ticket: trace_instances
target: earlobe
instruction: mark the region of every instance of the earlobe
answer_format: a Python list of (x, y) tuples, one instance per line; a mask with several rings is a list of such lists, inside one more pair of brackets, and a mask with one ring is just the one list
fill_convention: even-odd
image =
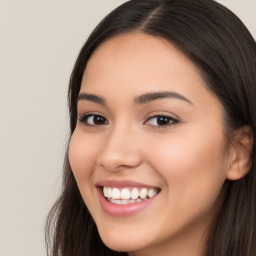
[(227, 179), (230, 180), (238, 180), (245, 176), (249, 171), (251, 167), (252, 162), (251, 155), (253, 144), (253, 138), (252, 129), (248, 126), (244, 126), (237, 131), (234, 137), (230, 152), (230, 160), (228, 169), (227, 174)]

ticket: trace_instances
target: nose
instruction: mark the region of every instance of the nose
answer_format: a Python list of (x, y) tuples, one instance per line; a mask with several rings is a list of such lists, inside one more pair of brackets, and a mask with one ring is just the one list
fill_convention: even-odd
[(141, 162), (141, 156), (138, 148), (136, 142), (137, 141), (136, 136), (133, 136), (132, 133), (127, 131), (127, 129), (119, 129), (119, 131), (116, 129), (106, 136), (103, 145), (102, 150), (96, 162), (107, 171), (112, 172), (118, 171), (122, 169), (137, 167)]

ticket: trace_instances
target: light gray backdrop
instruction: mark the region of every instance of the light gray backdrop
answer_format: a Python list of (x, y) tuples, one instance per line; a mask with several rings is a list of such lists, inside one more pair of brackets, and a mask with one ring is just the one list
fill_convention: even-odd
[[(67, 119), (66, 94), (70, 73), (79, 50), (89, 33), (105, 14), (124, 1), (124, 0), (37, 0), (0, 0), (0, 133), (0, 256), (34, 256), (45, 255), (44, 236), (44, 222), (48, 211), (59, 191), (60, 185), (62, 164), (68, 128)], [(240, 17), (256, 37), (256, 0), (220, 0)]]

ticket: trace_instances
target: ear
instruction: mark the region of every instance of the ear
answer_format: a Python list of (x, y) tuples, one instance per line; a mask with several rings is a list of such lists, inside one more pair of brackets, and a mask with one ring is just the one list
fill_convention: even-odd
[(229, 153), (230, 159), (227, 174), (227, 179), (230, 180), (238, 180), (245, 176), (249, 171), (251, 167), (252, 162), (251, 155), (253, 144), (253, 136), (251, 128), (249, 126), (245, 126), (243, 127), (238, 129), (235, 134), (231, 147), (230, 154)]

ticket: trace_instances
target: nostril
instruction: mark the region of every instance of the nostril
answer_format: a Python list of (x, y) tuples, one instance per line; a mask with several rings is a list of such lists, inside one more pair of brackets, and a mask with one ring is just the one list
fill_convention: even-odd
[(128, 154), (122, 153), (121, 152), (118, 154), (105, 154), (99, 157), (97, 162), (98, 166), (105, 169), (106, 171), (113, 172), (120, 171), (126, 169), (137, 167), (141, 162), (141, 159), (138, 153), (136, 156), (136, 153), (131, 154), (127, 153)]

